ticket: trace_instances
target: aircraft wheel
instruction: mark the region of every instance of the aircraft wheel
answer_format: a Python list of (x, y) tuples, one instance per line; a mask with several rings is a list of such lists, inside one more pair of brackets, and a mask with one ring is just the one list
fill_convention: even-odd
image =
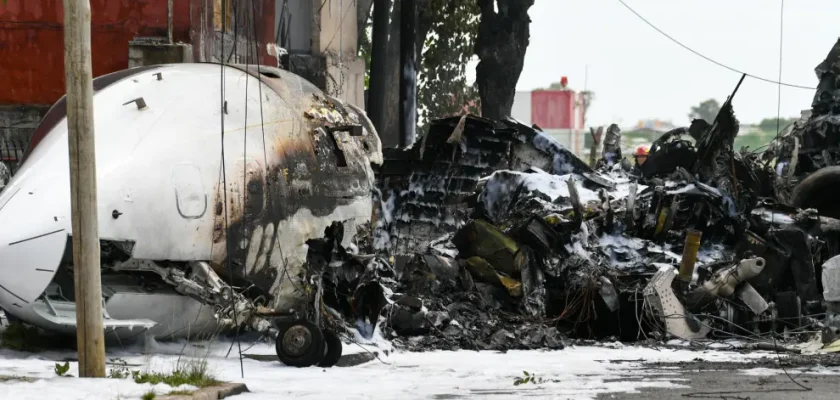
[(276, 342), (276, 351), (279, 359), (286, 365), (296, 367), (309, 367), (317, 364), (324, 358), (325, 350), (325, 342), (323, 333), (316, 325), (308, 321), (303, 320), (299, 320), (281, 325), (278, 334)]
[(325, 331), (324, 336), (326, 344), (325, 353), (324, 357), (318, 364), (319, 367), (332, 367), (338, 362), (342, 354), (343, 348), (343, 344), (339, 337), (334, 332)]

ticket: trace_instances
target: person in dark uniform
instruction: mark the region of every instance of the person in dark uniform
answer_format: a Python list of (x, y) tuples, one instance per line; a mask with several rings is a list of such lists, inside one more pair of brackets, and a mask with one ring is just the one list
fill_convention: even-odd
[(641, 166), (646, 162), (648, 157), (649, 151), (648, 147), (643, 145), (639, 145), (635, 150), (633, 154), (633, 159), (634, 157), (635, 162), (632, 173), (637, 176), (642, 176)]

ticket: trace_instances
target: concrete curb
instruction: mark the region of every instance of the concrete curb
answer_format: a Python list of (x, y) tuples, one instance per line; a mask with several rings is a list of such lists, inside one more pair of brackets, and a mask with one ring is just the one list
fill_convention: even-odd
[(200, 389), (191, 395), (185, 395), (171, 396), (167, 395), (154, 397), (157, 400), (218, 400), (244, 393), (249, 391), (246, 385), (242, 383), (229, 383), (218, 386), (214, 386)]

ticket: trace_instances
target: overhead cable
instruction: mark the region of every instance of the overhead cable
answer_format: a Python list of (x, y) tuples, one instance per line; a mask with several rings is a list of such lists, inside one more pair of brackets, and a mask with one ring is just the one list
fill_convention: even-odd
[(744, 74), (751, 78), (769, 83), (800, 89), (815, 90), (815, 88), (813, 87), (787, 83), (762, 77), (739, 70), (717, 61), (689, 47), (662, 30), (645, 18), (631, 7), (623, 0), (616, 0), (619, 2), (636, 16), (652, 28), (676, 44), (704, 59), (714, 64), (731, 71), (740, 74)]

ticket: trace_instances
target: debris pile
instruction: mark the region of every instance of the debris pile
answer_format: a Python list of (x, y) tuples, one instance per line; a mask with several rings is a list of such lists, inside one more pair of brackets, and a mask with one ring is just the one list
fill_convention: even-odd
[[(510, 119), (496, 122), (469, 115), (433, 121), (427, 135), (411, 149), (387, 152), (378, 177), (377, 205), (372, 230), (371, 256), (342, 248), (339, 226), (328, 228), (324, 238), (311, 241), (307, 260), (310, 272), (321, 284), (325, 314), (369, 337), (378, 328), (399, 346), (413, 350), (562, 348), (565, 337), (624, 340), (724, 337), (766, 337), (782, 332), (792, 337), (819, 327), (828, 341), (840, 335), (840, 302), (835, 255), (840, 254), (840, 221), (828, 201), (809, 203), (801, 199), (802, 185), (840, 162), (840, 123), (834, 115), (840, 108), (835, 76), (840, 76), (840, 42), (817, 70), (821, 81), (810, 119), (798, 123), (763, 155), (733, 149), (739, 125), (732, 106), (737, 86), (714, 121), (693, 120), (690, 126), (669, 131), (653, 144), (646, 162), (633, 169), (620, 155), (620, 131), (613, 125), (607, 131), (603, 156), (593, 169), (541, 130)], [(825, 179), (812, 184), (812, 193), (826, 193)]]
[(779, 197), (796, 207), (817, 209), (821, 214), (839, 218), (840, 210), (832, 195), (833, 185), (839, 182), (840, 146), (840, 78), (840, 39), (824, 61), (816, 67), (816, 74), (820, 81), (815, 94), (811, 110), (803, 111), (801, 119), (784, 130), (778, 139), (772, 142), (764, 155), (765, 160), (775, 159), (776, 178)]

